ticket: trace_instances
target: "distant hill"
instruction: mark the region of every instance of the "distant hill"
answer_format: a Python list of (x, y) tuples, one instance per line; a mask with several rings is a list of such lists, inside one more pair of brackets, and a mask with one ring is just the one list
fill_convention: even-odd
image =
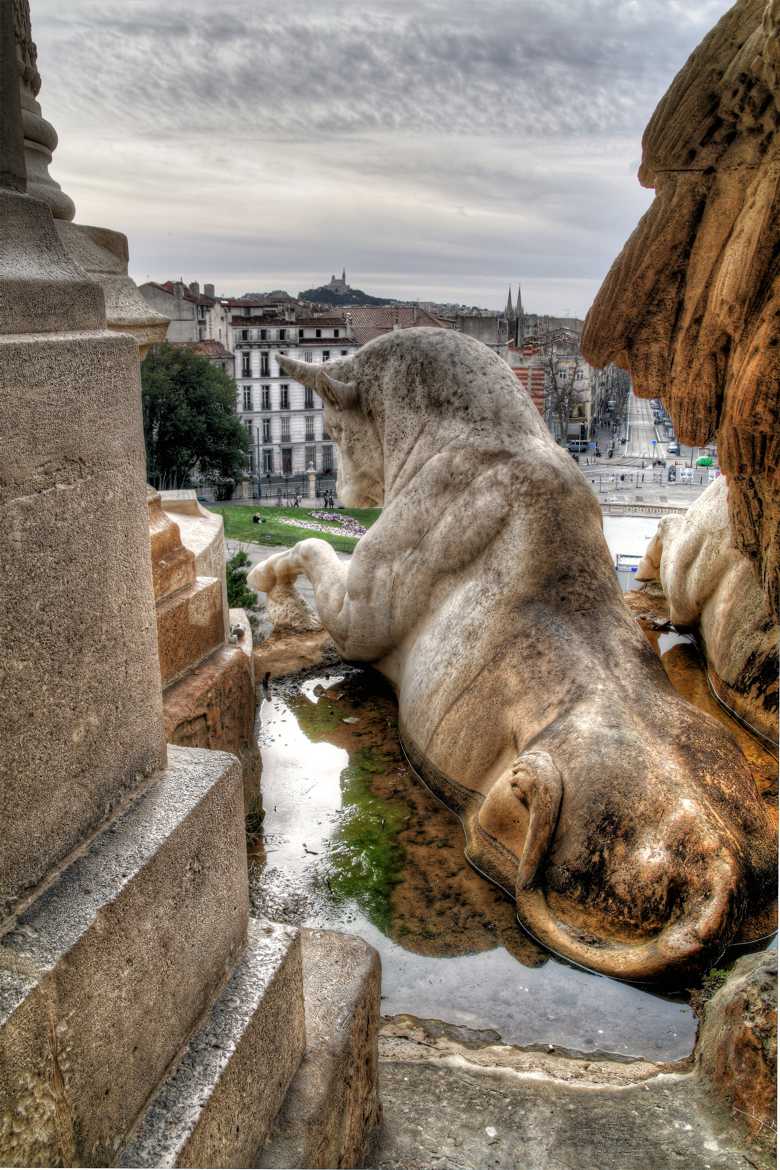
[(337, 291), (327, 285), (317, 288), (309, 289), (299, 293), (299, 300), (342, 307), (355, 306), (379, 306), (401, 304), (397, 300), (376, 297), (357, 289), (349, 289), (343, 292)]

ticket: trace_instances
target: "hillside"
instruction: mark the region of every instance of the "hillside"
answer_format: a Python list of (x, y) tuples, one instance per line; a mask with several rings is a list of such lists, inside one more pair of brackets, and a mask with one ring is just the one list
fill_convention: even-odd
[(344, 292), (339, 292), (326, 285), (306, 290), (299, 293), (299, 300), (344, 307), (356, 305), (363, 306), (381, 306), (399, 304), (397, 300), (372, 296), (361, 290), (351, 288)]

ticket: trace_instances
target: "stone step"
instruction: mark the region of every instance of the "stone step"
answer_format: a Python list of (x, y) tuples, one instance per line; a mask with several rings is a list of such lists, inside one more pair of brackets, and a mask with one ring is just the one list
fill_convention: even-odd
[(188, 1044), (182, 1056), (151, 1101), (137, 1129), (115, 1163), (122, 1167), (251, 1167), (253, 1155), (266, 1136), (302, 1058), (305, 1042), (303, 984), (300, 937), (295, 929), (254, 920), (249, 925), (246, 949), (223, 993)]
[(217, 578), (197, 577), (194, 582), (161, 602), (156, 608), (160, 669), (163, 688), (202, 661), (223, 643), (225, 639), (222, 584)]
[(245, 809), (247, 814), (260, 808), (260, 755), (254, 731), (257, 704), (250, 655), (237, 645), (225, 645), (216, 650), (197, 666), (165, 689), (163, 700), (166, 738), (168, 743), (228, 751), (238, 756), (242, 763)]
[(106, 1166), (113, 1162), (117, 1146), (136, 1121), (147, 1100), (225, 982), (243, 948), (248, 918), (247, 878), (241, 777), (237, 761), (224, 753), (170, 747), (167, 770), (90, 843), (18, 920), (14, 929), (0, 939), (0, 1164), (19, 1166), (57, 1165)]
[(380, 1120), (377, 1043), (380, 1005), (380, 961), (377, 952), (360, 938), (328, 931), (306, 930), (302, 932), (306, 1026), (306, 1048), (304, 1058), (273, 1126), (270, 1138), (252, 1165), (262, 1168), (356, 1167), (362, 1165), (367, 1146)]

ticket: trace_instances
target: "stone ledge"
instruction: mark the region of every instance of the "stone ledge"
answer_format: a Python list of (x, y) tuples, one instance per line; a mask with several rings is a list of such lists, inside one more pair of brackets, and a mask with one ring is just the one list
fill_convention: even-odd
[(305, 1035), (300, 939), (296, 930), (252, 919), (249, 927), (246, 951), (203, 1026), (194, 1034), (177, 1066), (153, 1098), (135, 1135), (123, 1150), (116, 1164), (123, 1167), (224, 1166), (250, 1166), (252, 1155), (269, 1130), (303, 1054)]
[(243, 806), (239, 767), (230, 755), (170, 747), (169, 766), (124, 813), (108, 826), (35, 902), (0, 943), (0, 1163), (7, 1165), (109, 1165), (119, 1142), (220, 988), (243, 946), (248, 915)]
[(253, 1165), (263, 1168), (292, 1167), (354, 1167), (362, 1165), (364, 1154), (381, 1116), (378, 1094), (378, 1064), (377, 1045), (380, 992), (380, 958), (374, 949), (360, 939), (335, 932), (307, 930), (302, 931), (306, 1020), (306, 1053), (274, 1125), (271, 1137)]
[(260, 771), (260, 755), (254, 731), (256, 704), (251, 658), (237, 645), (220, 647), (190, 672), (166, 688), (162, 699), (167, 743), (232, 752), (238, 756), (242, 765), (245, 811), (256, 810), (260, 803), (259, 779)]
[(197, 577), (193, 583), (157, 604), (158, 645), (162, 684), (164, 689), (206, 658), (224, 642), (224, 621), (221, 581), (213, 578)]

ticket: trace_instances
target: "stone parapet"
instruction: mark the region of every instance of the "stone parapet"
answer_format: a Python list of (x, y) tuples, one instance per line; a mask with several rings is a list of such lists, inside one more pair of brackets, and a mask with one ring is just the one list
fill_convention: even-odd
[(171, 748), (169, 767), (43, 894), (0, 942), (0, 1162), (5, 1165), (112, 1165), (118, 1143), (135, 1122), (146, 1101), (219, 990), (243, 948), (249, 918), (242, 800), (238, 765), (227, 755)]

